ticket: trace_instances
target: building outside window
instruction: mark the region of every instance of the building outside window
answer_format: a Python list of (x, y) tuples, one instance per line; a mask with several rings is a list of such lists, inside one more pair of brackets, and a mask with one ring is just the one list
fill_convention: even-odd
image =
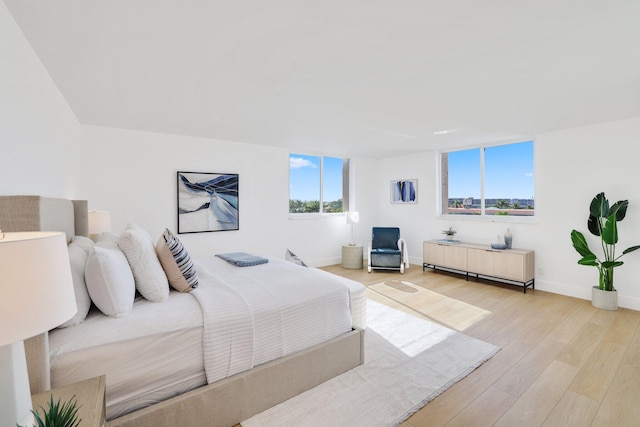
[(451, 215), (508, 216), (534, 216), (535, 210), (534, 185), (534, 163), (533, 158), (534, 144), (533, 140), (515, 143), (489, 146), (441, 153), (442, 213)]

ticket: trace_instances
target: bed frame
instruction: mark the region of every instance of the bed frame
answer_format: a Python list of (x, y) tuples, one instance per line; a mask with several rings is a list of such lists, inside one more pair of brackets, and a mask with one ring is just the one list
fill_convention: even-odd
[[(267, 363), (225, 379), (198, 388), (107, 422), (108, 427), (202, 426), (229, 427), (320, 384), (363, 363), (364, 359), (364, 331), (355, 329), (350, 332), (313, 347)], [(0, 196), (0, 231), (65, 231), (68, 240), (74, 235), (88, 236), (87, 200), (74, 201), (33, 196)], [(24, 341), (32, 394), (51, 389), (48, 336), (47, 332)]]

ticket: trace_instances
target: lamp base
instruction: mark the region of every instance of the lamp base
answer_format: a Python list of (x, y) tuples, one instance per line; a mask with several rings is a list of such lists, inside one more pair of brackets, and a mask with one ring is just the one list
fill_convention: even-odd
[(11, 344), (0, 346), (0, 426), (14, 426), (17, 424), (27, 427), (32, 427), (35, 421), (31, 412), (32, 405), (26, 361), (23, 341), (19, 341)]

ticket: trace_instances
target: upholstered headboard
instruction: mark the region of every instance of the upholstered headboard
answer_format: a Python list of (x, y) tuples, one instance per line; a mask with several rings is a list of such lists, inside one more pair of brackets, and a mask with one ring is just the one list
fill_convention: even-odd
[[(88, 236), (88, 204), (86, 200), (72, 200), (34, 196), (0, 196), (0, 230), (5, 232), (40, 231), (60, 231), (65, 232), (68, 242), (76, 235)], [(31, 392), (35, 393), (51, 389), (50, 374), (48, 332), (24, 341), (30, 382)]]
[(52, 198), (37, 196), (0, 196), (0, 230), (8, 232), (33, 231), (65, 231), (68, 242), (75, 235), (88, 236), (88, 205), (86, 200), (70, 200), (58, 198)]

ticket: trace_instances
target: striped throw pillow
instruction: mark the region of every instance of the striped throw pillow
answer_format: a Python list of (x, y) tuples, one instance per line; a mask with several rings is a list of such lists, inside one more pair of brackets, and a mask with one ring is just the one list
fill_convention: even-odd
[(188, 292), (198, 286), (198, 278), (196, 269), (186, 249), (179, 240), (169, 229), (165, 229), (164, 233), (160, 237), (156, 246), (156, 251), (171, 286), (175, 289), (181, 292)]

